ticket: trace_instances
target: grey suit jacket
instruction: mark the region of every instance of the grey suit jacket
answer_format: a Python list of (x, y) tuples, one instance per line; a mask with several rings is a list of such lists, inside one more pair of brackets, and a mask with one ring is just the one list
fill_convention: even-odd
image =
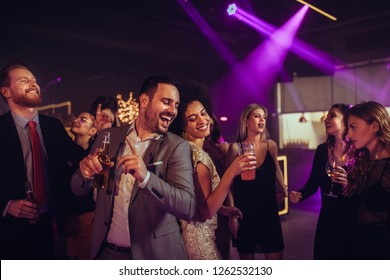
[[(153, 162), (162, 161), (163, 164), (149, 168), (151, 175), (147, 185), (144, 189), (140, 189), (135, 182), (129, 206), (129, 226), (133, 258), (138, 259), (188, 259), (181, 234), (178, 218), (188, 220), (194, 215), (196, 203), (195, 199), (190, 150), (188, 142), (169, 132), (159, 140), (152, 142), (145, 152), (143, 158), (146, 165)], [(98, 191), (90, 258), (94, 258), (98, 256), (109, 230), (113, 211), (114, 191), (108, 195), (105, 189)], [(117, 153), (129, 131), (129, 125), (103, 130), (111, 132), (111, 140), (109, 154), (110, 158), (115, 161)], [(83, 195), (88, 193), (92, 186), (92, 180), (86, 180), (78, 170), (72, 177), (72, 191), (77, 195)], [(95, 142), (92, 152), (101, 145), (103, 132)], [(110, 187), (112, 188), (115, 181), (111, 173)], [(114, 172), (114, 167), (110, 170)]]

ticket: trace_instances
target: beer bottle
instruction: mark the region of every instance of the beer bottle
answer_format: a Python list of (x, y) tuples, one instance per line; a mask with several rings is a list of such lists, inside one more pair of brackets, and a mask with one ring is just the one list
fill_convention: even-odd
[(109, 149), (110, 141), (110, 132), (106, 132), (104, 139), (102, 143), (102, 151), (99, 156), (98, 159), (101, 164), (103, 169), (99, 173), (95, 174), (94, 179), (93, 186), (98, 189), (103, 188), (107, 188), (109, 175), (110, 167)]
[[(26, 180), (24, 185), (25, 189), (26, 199), (31, 202), (37, 204), (37, 199), (36, 199), (32, 189), (31, 183), (27, 180)], [(40, 220), (39, 215), (37, 218), (31, 219), (29, 220), (29, 224), (37, 224), (39, 221)]]

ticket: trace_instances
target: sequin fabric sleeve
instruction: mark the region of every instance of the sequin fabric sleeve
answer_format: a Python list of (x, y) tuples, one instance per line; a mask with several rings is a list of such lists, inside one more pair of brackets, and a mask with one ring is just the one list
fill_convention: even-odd
[[(189, 259), (198, 260), (202, 260), (221, 259), (220, 253), (218, 252), (215, 241), (215, 230), (217, 226), (217, 215), (215, 215), (210, 219), (203, 222), (198, 220), (196, 214), (195, 217), (190, 221), (181, 220), (182, 233), (188, 256)], [(212, 190), (214, 190), (218, 184), (220, 180), (213, 163), (208, 154), (202, 149), (190, 141), (194, 171), (198, 163), (204, 164), (210, 171), (212, 175)]]

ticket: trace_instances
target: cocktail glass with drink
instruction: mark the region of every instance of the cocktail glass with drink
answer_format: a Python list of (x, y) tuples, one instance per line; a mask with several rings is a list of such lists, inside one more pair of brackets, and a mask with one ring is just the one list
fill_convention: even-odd
[[(251, 155), (255, 156), (254, 149), (254, 144), (251, 142), (242, 142), (238, 145), (240, 146), (239, 152), (240, 150), (240, 154), (245, 155)], [(256, 178), (256, 170), (254, 169), (250, 169), (252, 170), (246, 170), (241, 172), (241, 179), (246, 181), (253, 180)]]

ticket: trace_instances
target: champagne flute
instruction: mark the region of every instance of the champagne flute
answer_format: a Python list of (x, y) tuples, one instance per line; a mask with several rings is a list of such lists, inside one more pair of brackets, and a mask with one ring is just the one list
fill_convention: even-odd
[(328, 193), (324, 193), (325, 196), (337, 198), (338, 196), (333, 193), (333, 189), (334, 185), (332, 178), (332, 173), (334, 169), (336, 166), (336, 162), (333, 158), (330, 162), (328, 159), (325, 169), (327, 174), (330, 178), (331, 180), (331, 185), (330, 192)]

